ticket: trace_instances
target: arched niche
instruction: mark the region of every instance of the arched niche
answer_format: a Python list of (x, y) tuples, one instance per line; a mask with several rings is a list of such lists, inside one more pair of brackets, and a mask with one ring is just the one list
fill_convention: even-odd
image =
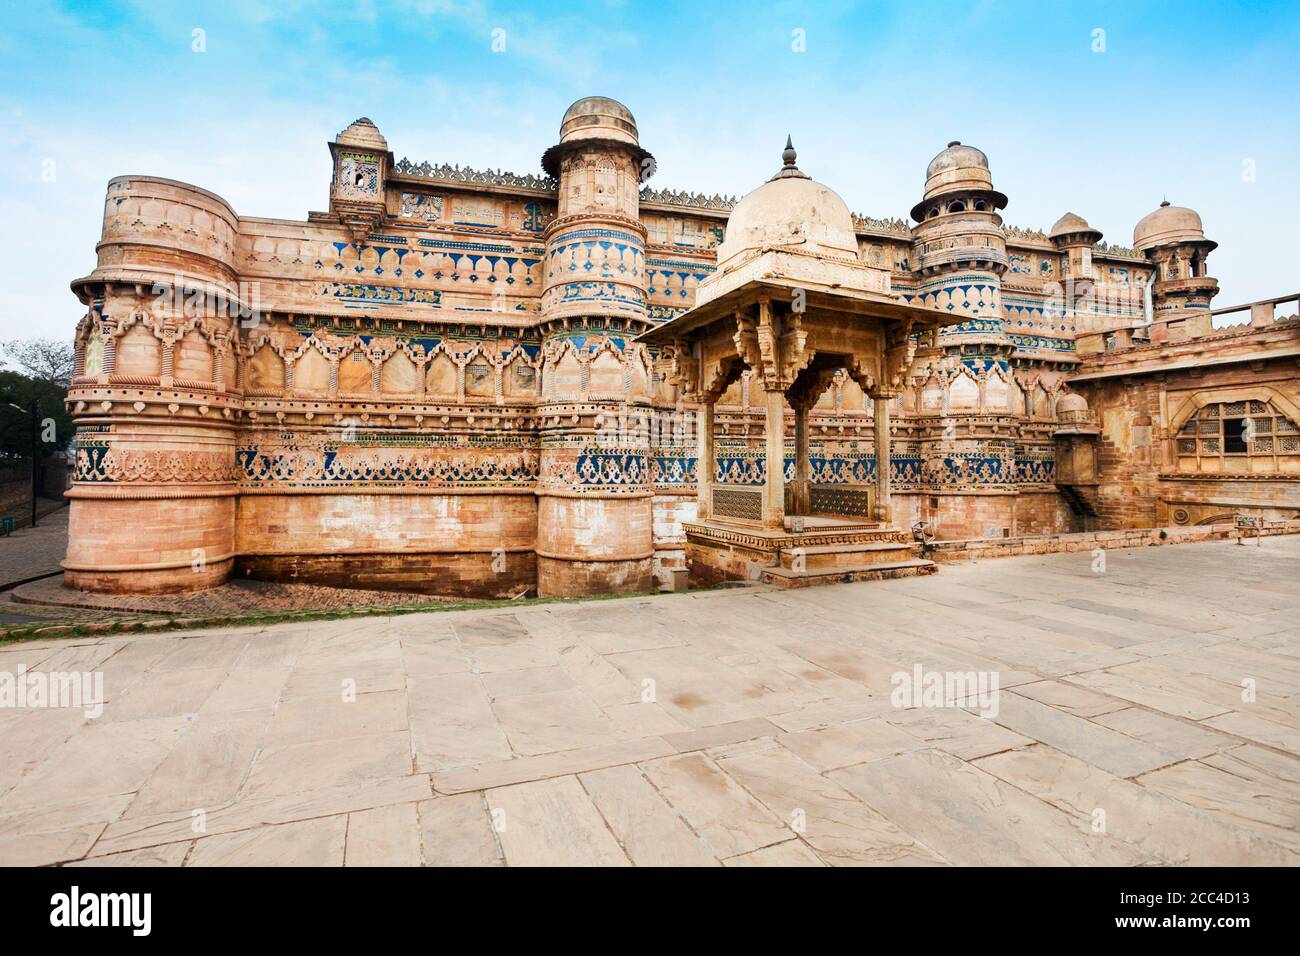
[(248, 374), (247, 390), (266, 393), (280, 393), (284, 387), (284, 362), (269, 344), (264, 344), (254, 354), (247, 364)]
[(591, 362), (588, 394), (593, 397), (611, 397), (621, 399), (625, 397), (625, 376), (623, 363), (613, 352), (605, 350), (598, 353)]
[(175, 344), (173, 350), (173, 377), (178, 380), (199, 383), (208, 383), (214, 379), (214, 359), (212, 349), (203, 333), (197, 328), (193, 328), (183, 335)]
[(340, 359), (338, 370), (338, 394), (364, 395), (372, 393), (372, 364), (366, 353), (360, 349), (355, 349)]
[(425, 376), (425, 389), (427, 395), (448, 398), (455, 398), (457, 394), (457, 374), (456, 365), (447, 353), (439, 352), (432, 358)]
[(571, 349), (565, 349), (557, 361), (547, 371), (546, 392), (552, 396), (577, 396), (581, 391), (582, 368), (575, 352)]
[(161, 343), (150, 328), (141, 321), (133, 324), (118, 340), (116, 344), (115, 373), (122, 376), (145, 377), (155, 377), (160, 374), (161, 364)]
[(964, 370), (955, 376), (949, 386), (949, 408), (954, 411), (963, 410), (974, 410), (978, 408), (979, 402), (979, 385), (968, 372)]
[(1011, 391), (1007, 382), (999, 371), (995, 370), (988, 375), (985, 384), (985, 408), (991, 410), (1009, 410), (1011, 406)]
[(380, 378), (380, 391), (385, 394), (418, 394), (420, 390), (420, 369), (403, 348), (399, 348), (382, 364)]
[(329, 390), (330, 374), (330, 362), (315, 348), (309, 348), (294, 362), (294, 390), (301, 393), (327, 394)]
[(486, 399), (495, 397), (495, 370), (487, 360), (480, 356), (472, 359), (465, 367), (465, 398), (475, 398)]
[(539, 391), (539, 377), (535, 368), (527, 361), (523, 355), (517, 355), (506, 368), (503, 378), (503, 389), (506, 396), (514, 398), (524, 398), (537, 396)]

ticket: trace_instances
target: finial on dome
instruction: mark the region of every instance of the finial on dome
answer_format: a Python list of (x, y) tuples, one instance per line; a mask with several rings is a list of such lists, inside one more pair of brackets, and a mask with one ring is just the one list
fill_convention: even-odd
[(811, 178), (796, 167), (797, 155), (792, 143), (792, 138), (788, 133), (786, 145), (782, 153), (783, 167), (771, 179), (798, 178), (807, 179)]
[(956, 140), (948, 142), (947, 147), (950, 148), (962, 145), (960, 141)]
[(1167, 207), (1171, 205), (1167, 198), (1160, 202), (1160, 207)]

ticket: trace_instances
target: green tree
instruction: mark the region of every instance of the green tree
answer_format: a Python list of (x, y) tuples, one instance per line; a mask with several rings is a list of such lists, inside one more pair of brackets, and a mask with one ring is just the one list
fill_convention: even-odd
[[(4, 355), (19, 369), (0, 369), (0, 455), (11, 465), (31, 456), (34, 437), (39, 457), (43, 459), (70, 446), (73, 435), (73, 425), (64, 405), (73, 370), (74, 348), (70, 341), (35, 338), (5, 342), (3, 346)], [(37, 403), (38, 415), (37, 434), (33, 436), (30, 413), (33, 400)]]
[(10, 460), (31, 457), (33, 440), (30, 410), (33, 399), (38, 403), (38, 433), (36, 437), (40, 457), (44, 458), (69, 446), (73, 436), (73, 423), (65, 408), (66, 387), (54, 382), (38, 380), (14, 371), (4, 370), (0, 372), (0, 456)]

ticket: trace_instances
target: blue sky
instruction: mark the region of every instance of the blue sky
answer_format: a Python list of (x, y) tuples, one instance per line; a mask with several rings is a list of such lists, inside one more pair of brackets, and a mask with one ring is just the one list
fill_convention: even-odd
[[(1219, 248), (1209, 260), (1225, 305), (1296, 291), (1291, 232), (1300, 215), (1300, 81), (1295, 66), (1300, 7), (1294, 3), (1065, 3), (1061, 2), (869, 3), (532, 2), (236, 0), (218, 3), (28, 1), (7, 10), (0, 32), (0, 338), (69, 334), (81, 311), (67, 282), (92, 270), (106, 181), (125, 172), (155, 174), (194, 183), (226, 197), (241, 214), (299, 219), (327, 204), (328, 140), (361, 114), (374, 119), (398, 157), (534, 172), (567, 104), (584, 94), (610, 95), (629, 105), (659, 166), (655, 185), (742, 195), (777, 169), (786, 132), (793, 134), (803, 169), (840, 192), (856, 212), (904, 217), (921, 192), (926, 162), (952, 138), (988, 152), (996, 186), (1010, 196), (1007, 223), (1044, 229), (1068, 209), (1084, 216), (1111, 241), (1128, 245), (1134, 223), (1164, 197), (1199, 210)], [(492, 51), (493, 30), (505, 30), (505, 51)], [(203, 30), (207, 52), (192, 51), (195, 29)], [(804, 30), (806, 52), (792, 50), (795, 30)], [(1105, 52), (1093, 52), (1098, 29), (1104, 30)]]

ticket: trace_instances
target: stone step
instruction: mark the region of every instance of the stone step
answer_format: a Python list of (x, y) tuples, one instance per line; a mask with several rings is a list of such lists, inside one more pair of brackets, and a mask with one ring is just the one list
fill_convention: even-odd
[(788, 548), (783, 548), (780, 555), (780, 566), (788, 570), (793, 570), (801, 557), (802, 569), (842, 568), (872, 563), (904, 561), (915, 557), (920, 549), (918, 544), (893, 541), (875, 541), (871, 542), (847, 543)]
[(890, 561), (852, 566), (812, 569), (796, 572), (783, 567), (775, 567), (764, 569), (762, 576), (763, 583), (782, 588), (808, 587), (829, 584), (877, 580), (933, 574), (938, 571), (937, 563), (924, 559)]

